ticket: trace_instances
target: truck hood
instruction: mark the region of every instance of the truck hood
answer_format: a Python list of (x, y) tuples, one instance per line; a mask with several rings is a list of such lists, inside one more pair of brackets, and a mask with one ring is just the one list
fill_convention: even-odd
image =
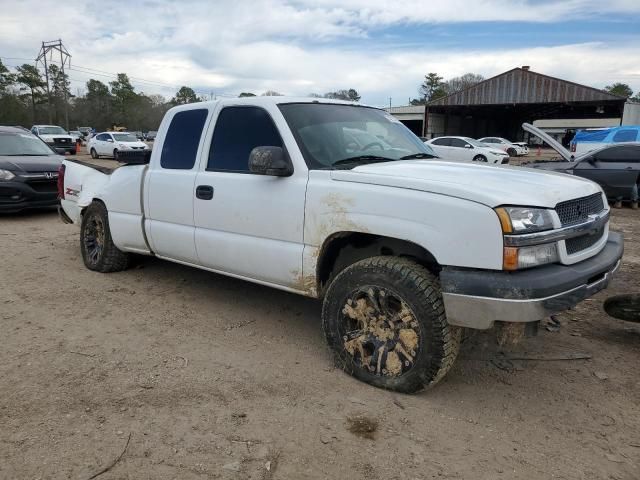
[(57, 171), (62, 162), (63, 157), (55, 155), (45, 155), (41, 156), (0, 156), (0, 169), (7, 170), (16, 173), (50, 172)]
[(554, 208), (556, 204), (563, 201), (590, 195), (602, 191), (598, 185), (588, 180), (564, 174), (520, 167), (426, 160), (405, 160), (358, 166), (351, 170), (331, 170), (331, 179), (338, 181), (353, 182), (417, 190), (460, 198), (481, 203), (492, 208), (501, 205), (515, 205)]

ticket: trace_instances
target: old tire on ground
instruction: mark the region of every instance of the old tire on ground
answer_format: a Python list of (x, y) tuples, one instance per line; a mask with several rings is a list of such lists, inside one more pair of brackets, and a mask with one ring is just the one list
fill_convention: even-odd
[(92, 158), (94, 159), (98, 159), (99, 157), (99, 156), (94, 148), (91, 148), (90, 153)]
[(88, 269), (104, 273), (120, 271), (126, 269), (129, 263), (129, 254), (121, 251), (117, 248), (113, 242), (110, 234), (107, 209), (103, 203), (99, 202), (94, 202), (85, 209), (81, 224), (80, 239), (82, 257), (85, 265)]
[(408, 259), (388, 256), (381, 256), (362, 260), (346, 268), (333, 280), (325, 295), (322, 312), (322, 325), (328, 344), (332, 348), (337, 364), (347, 372), (362, 381), (381, 388), (407, 393), (411, 393), (435, 384), (442, 379), (452, 366), (458, 354), (462, 329), (450, 326), (447, 322), (438, 281), (427, 269)]
[(472, 160), (476, 162), (487, 162), (487, 158), (483, 155), (475, 155)]

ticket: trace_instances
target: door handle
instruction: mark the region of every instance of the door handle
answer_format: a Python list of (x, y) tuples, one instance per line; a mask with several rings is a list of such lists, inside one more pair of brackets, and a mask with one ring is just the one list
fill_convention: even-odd
[(196, 197), (199, 199), (206, 200), (210, 200), (213, 198), (214, 190), (212, 186), (206, 185), (200, 185), (196, 187)]

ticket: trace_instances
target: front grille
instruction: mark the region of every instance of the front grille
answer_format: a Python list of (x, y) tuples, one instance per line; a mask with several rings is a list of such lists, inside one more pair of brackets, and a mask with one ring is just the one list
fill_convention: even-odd
[(586, 221), (589, 215), (599, 213), (604, 209), (604, 205), (601, 193), (597, 193), (589, 196), (559, 203), (555, 209), (561, 222), (562, 226), (566, 226), (580, 223)]
[(72, 143), (71, 139), (65, 138), (54, 138), (54, 145), (63, 146), (70, 146)]
[(35, 191), (39, 193), (48, 193), (57, 192), (57, 181), (34, 181), (30, 182), (27, 182), (30, 187)]
[(604, 233), (605, 228), (601, 226), (601, 228), (595, 231), (590, 234), (584, 235), (566, 240), (566, 246), (567, 254), (571, 255), (591, 247), (601, 240)]

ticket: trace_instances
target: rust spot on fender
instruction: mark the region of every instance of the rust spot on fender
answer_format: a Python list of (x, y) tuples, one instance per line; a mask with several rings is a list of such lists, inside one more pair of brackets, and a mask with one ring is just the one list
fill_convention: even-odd
[[(346, 231), (353, 231), (366, 233), (369, 230), (351, 219), (349, 213), (355, 203), (354, 199), (337, 193), (329, 193), (321, 199), (322, 204), (326, 206), (326, 210), (322, 212), (319, 223), (310, 234), (312, 243), (318, 245), (322, 245), (326, 239), (335, 232)], [(319, 250), (315, 255), (319, 255)]]

